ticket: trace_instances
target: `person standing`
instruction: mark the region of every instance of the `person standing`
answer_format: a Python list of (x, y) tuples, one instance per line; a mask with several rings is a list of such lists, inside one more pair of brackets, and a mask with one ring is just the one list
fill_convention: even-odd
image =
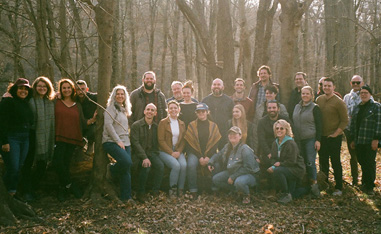
[(295, 106), (301, 101), (301, 89), (305, 86), (307, 85), (307, 74), (303, 72), (298, 72), (295, 74), (294, 81), (296, 87), (292, 90), (290, 98), (287, 109), (291, 120), (294, 110)]
[(362, 184), (361, 188), (367, 195), (374, 195), (374, 189), (375, 185), (374, 183), (376, 176), (376, 160), (375, 162), (378, 147), (381, 139), (381, 104), (371, 99), (372, 91), (369, 86), (366, 85), (361, 87), (360, 91), (361, 103), (354, 109), (350, 127), (350, 134), (351, 148), (356, 150), (357, 158), (361, 166), (362, 172)]
[(240, 104), (245, 108), (246, 115), (246, 119), (250, 121), (252, 121), (252, 120), (254, 116), (254, 108), (253, 101), (245, 95), (245, 80), (241, 78), (236, 78), (234, 82), (234, 89), (235, 91), (231, 97), (231, 98), (234, 102), (235, 105)]
[[(222, 80), (218, 78), (213, 80), (211, 88), (212, 93), (210, 94), (202, 100), (202, 103), (205, 103), (209, 108), (212, 119), (217, 125), (221, 135), (225, 134), (228, 130), (228, 120), (232, 118), (232, 110), (234, 106), (233, 100), (225, 94), (223, 92), (224, 88), (224, 84)], [(218, 149), (222, 149), (226, 143), (227, 139), (222, 137), (218, 145)]]
[(320, 170), (326, 175), (328, 181), (329, 169), (329, 159), (331, 159), (332, 169), (333, 167), (336, 185), (333, 194), (335, 196), (341, 196), (342, 194), (343, 183), (342, 172), (342, 167), (340, 158), (340, 154), (342, 141), (342, 134), (348, 123), (348, 118), (346, 105), (341, 99), (341, 98), (334, 94), (335, 85), (334, 84), (334, 80), (330, 78), (326, 78), (323, 82), (323, 86), (324, 94), (319, 96), (316, 101), (320, 108), (322, 113), (323, 124), (323, 128), (321, 142), (321, 146), (319, 152), (319, 158)]
[(65, 78), (59, 81), (59, 92), (61, 99), (56, 100), (55, 111), (55, 139), (56, 145), (54, 150), (53, 165), (55, 166), (59, 181), (59, 189), (57, 197), (59, 201), (65, 201), (68, 191), (72, 192), (76, 198), (82, 197), (82, 192), (78, 186), (72, 180), (70, 174), (70, 164), (75, 148), (78, 146), (82, 147), (83, 145), (82, 129), (86, 127), (86, 121), (83, 114), (81, 105), (76, 100), (76, 93), (73, 81)]
[(12, 196), (16, 194), (19, 182), (19, 175), (29, 150), (29, 143), (30, 131), (34, 121), (33, 113), (28, 102), (32, 95), (31, 88), (27, 79), (22, 78), (18, 78), (8, 91), (11, 97), (3, 98), (0, 104), (0, 128), (1, 126), (0, 136), (2, 148), (2, 156), (6, 170), (3, 180), (8, 193)]
[(344, 133), (346, 137), (347, 142), (348, 150), (351, 156), (350, 161), (352, 180), (352, 185), (357, 187), (358, 183), (358, 162), (357, 158), (356, 151), (350, 147), (351, 142), (350, 141), (350, 128), (351, 120), (355, 107), (361, 103), (360, 93), (360, 89), (364, 84), (362, 77), (358, 75), (354, 75), (351, 80), (350, 84), (352, 88), (352, 89), (349, 93), (345, 95), (343, 100), (345, 103), (347, 107), (348, 119), (349, 122), (347, 127), (344, 131)]
[(193, 84), (192, 81), (186, 81), (182, 89), (183, 96), (184, 100), (183, 102), (180, 102), (180, 112), (179, 119), (183, 121), (185, 124), (186, 128), (188, 127), (189, 123), (197, 119), (197, 116), (195, 111), (198, 103), (197, 100), (193, 99), (192, 96), (194, 92)]
[(313, 89), (309, 86), (304, 86), (301, 90), (301, 101), (295, 106), (294, 110), (293, 117), (295, 140), (298, 144), (300, 153), (304, 160), (306, 167), (308, 178), (311, 185), (311, 193), (316, 197), (320, 197), (320, 191), (317, 182), (316, 154), (320, 149), (321, 136), (322, 132), (322, 115), (319, 106), (312, 101), (314, 100), (313, 93)]
[(131, 192), (131, 174), (130, 170), (132, 165), (131, 152), (131, 145), (128, 130), (128, 117), (131, 113), (131, 106), (129, 100), (129, 96), (126, 87), (119, 85), (114, 87), (107, 102), (107, 112), (104, 112), (104, 128), (102, 138), (102, 143), (104, 151), (117, 161), (115, 164), (110, 164), (109, 169), (111, 176), (120, 179), (120, 199), (123, 201), (127, 201), (132, 199)]
[(142, 86), (132, 91), (130, 96), (131, 108), (132, 113), (129, 120), (131, 125), (136, 121), (142, 119), (144, 116), (144, 111), (147, 104), (152, 103), (157, 107), (157, 114), (154, 119), (155, 123), (159, 123), (161, 119), (165, 118), (167, 116), (166, 109), (166, 100), (164, 94), (160, 90), (156, 88), (156, 74), (152, 71), (148, 71), (143, 74), (142, 81)]

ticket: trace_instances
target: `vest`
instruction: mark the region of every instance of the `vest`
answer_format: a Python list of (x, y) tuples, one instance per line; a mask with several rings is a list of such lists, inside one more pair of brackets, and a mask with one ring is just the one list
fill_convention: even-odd
[(316, 105), (315, 103), (311, 102), (307, 105), (306, 106), (302, 106), (301, 101), (300, 103), (296, 105), (293, 114), (293, 119), (295, 131), (296, 137), (297, 135), (298, 140), (302, 140), (314, 138), (316, 137), (316, 129), (315, 122), (313, 114), (313, 110)]

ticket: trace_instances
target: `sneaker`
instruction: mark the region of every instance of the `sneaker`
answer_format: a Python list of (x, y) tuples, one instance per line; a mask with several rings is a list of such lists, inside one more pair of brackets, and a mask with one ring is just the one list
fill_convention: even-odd
[(290, 193), (285, 193), (287, 194), (282, 194), (280, 198), (278, 200), (279, 203), (286, 204), (292, 201), (292, 197)]
[(337, 189), (331, 194), (334, 196), (342, 196), (342, 191), (338, 189)]
[(316, 184), (313, 184), (311, 187), (311, 194), (315, 197), (320, 197), (320, 193), (319, 186), (316, 182)]
[(178, 197), (181, 198), (183, 197), (183, 189), (178, 189)]
[(130, 198), (125, 202), (127, 206), (135, 206), (136, 204), (135, 200), (134, 200), (131, 198)]
[(250, 202), (250, 195), (245, 195), (243, 198), (242, 203), (245, 204), (249, 204)]
[(172, 187), (169, 191), (169, 197), (170, 199), (178, 197), (177, 196), (177, 187)]

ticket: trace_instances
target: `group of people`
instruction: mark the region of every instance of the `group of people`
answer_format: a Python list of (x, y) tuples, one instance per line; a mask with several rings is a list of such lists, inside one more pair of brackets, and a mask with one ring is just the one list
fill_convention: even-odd
[[(164, 95), (156, 86), (156, 74), (151, 71), (144, 73), (141, 86), (129, 94), (125, 86), (117, 85), (111, 92), (104, 115), (104, 127), (102, 139), (103, 149), (117, 162), (107, 165), (107, 177), (119, 185), (121, 201), (133, 202), (131, 178), (137, 182), (136, 199), (142, 203), (147, 199), (146, 190), (149, 180), (153, 196), (159, 194), (165, 167), (169, 168), (169, 197), (182, 197), (187, 187), (192, 198), (196, 199), (204, 184), (215, 193), (226, 190), (241, 198), (243, 203), (250, 203), (250, 188), (257, 187), (278, 195), (278, 202), (287, 203), (308, 192), (317, 197), (321, 195), (317, 180), (316, 155), (318, 151), (320, 169), (328, 178), (330, 158), (336, 184), (333, 195), (342, 196), (343, 183), (340, 156), (342, 136), (345, 132), (351, 155), (351, 166), (354, 186), (358, 184), (357, 159), (363, 170), (361, 189), (368, 194), (373, 194), (376, 168), (375, 158), (381, 134), (381, 105), (372, 99), (372, 91), (358, 74), (351, 79), (352, 91), (342, 99), (335, 94), (335, 80), (325, 77), (319, 81), (322, 88), (315, 94), (307, 82), (305, 73), (297, 72), (294, 79), (296, 87), (292, 92), (287, 108), (279, 100), (279, 86), (271, 81), (271, 71), (269, 66), (261, 66), (257, 73), (259, 80), (252, 85), (248, 96), (245, 95), (245, 81), (238, 77), (234, 82), (235, 93), (231, 96), (224, 94), (224, 82), (218, 78), (214, 79), (211, 86), (211, 93), (199, 102), (193, 96), (194, 90), (192, 82), (174, 81), (171, 86), (173, 97), (166, 99)], [(77, 81), (77, 90), (71, 80), (63, 79), (59, 82), (58, 95), (54, 93), (52, 83), (46, 77), (38, 77), (31, 87), (26, 79), (19, 78), (9, 90), (9, 94), (0, 104), (2, 154), (7, 169), (3, 179), (10, 194), (16, 194), (21, 167), (30, 174), (27, 178), (32, 181), (32, 188), (27, 189), (26, 194), (34, 189), (42, 177), (48, 163), (51, 158), (59, 179), (58, 199), (64, 201), (69, 191), (78, 197), (83, 194), (70, 177), (70, 162), (75, 148), (84, 144), (82, 138), (88, 138), (88, 150), (93, 151), (94, 133), (91, 129), (96, 120), (97, 113), (93, 103), (83, 96), (85, 92), (96, 102), (96, 95), (89, 93), (85, 81)], [(137, 171), (132, 177), (131, 170)]]

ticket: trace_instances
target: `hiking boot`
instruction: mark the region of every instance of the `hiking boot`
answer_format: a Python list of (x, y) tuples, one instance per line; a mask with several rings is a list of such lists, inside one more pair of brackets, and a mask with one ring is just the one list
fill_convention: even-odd
[(319, 186), (316, 182), (316, 184), (313, 184), (311, 187), (311, 194), (315, 197), (317, 198), (320, 197), (320, 193)]
[(337, 189), (331, 194), (334, 196), (342, 196), (342, 191), (338, 189)]
[(285, 193), (283, 194), (282, 194), (280, 198), (278, 200), (279, 203), (286, 204), (292, 201), (292, 197), (290, 193)]

